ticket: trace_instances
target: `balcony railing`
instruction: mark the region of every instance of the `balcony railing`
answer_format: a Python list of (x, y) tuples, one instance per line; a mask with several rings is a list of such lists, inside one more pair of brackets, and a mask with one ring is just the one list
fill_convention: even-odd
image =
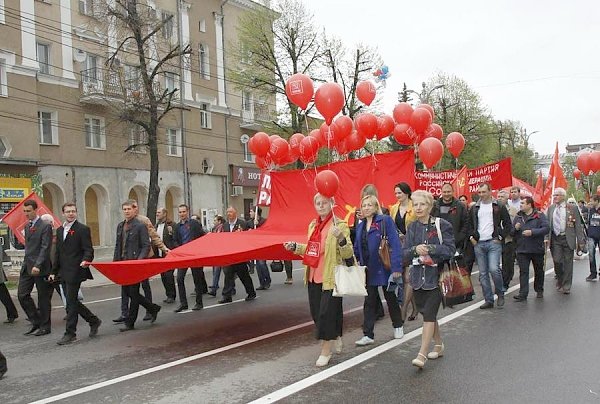
[[(81, 77), (80, 87), (81, 89), (81, 101), (94, 102), (106, 102), (107, 99), (120, 99), (126, 101), (132, 99), (143, 99), (146, 97), (145, 90), (140, 79), (125, 78), (123, 70), (99, 69), (89, 69), (80, 71)], [(161, 95), (162, 90), (159, 82), (154, 82), (153, 87), (154, 91), (157, 96)]]
[(266, 104), (258, 102), (253, 102), (248, 105), (244, 105), (242, 109), (242, 117), (243, 125), (251, 125), (260, 122), (267, 122), (273, 120), (272, 114), (269, 108)]

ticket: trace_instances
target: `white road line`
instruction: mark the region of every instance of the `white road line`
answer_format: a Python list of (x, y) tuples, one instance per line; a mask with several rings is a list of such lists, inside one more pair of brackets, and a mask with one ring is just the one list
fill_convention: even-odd
[[(250, 404), (257, 404), (272, 403), (278, 401), (331, 377), (373, 358), (378, 355), (398, 346), (406, 343), (422, 334), (422, 327), (407, 333), (403, 339), (395, 340), (390, 341), (341, 363), (326, 369), (318, 373), (271, 393), (249, 403)], [(471, 305), (438, 320), (440, 325), (444, 324), (471, 312), (475, 310), (480, 306), (481, 302), (479, 301)], [(507, 290), (505, 294), (510, 293), (519, 289), (519, 285), (514, 285)], [(545, 272), (546, 276), (555, 270), (553, 268)], [(534, 278), (530, 278), (529, 283), (532, 283)]]
[[(198, 311), (219, 307), (222, 307), (227, 306), (231, 304), (243, 302), (245, 302), (245, 298), (241, 298), (243, 299), (233, 300), (234, 301), (228, 303), (216, 304), (208, 306), (204, 306), (204, 308)], [(188, 310), (182, 311), (176, 314), (181, 314), (190, 313), (194, 311), (190, 309), (189, 309)], [(257, 299), (261, 296), (256, 295), (256, 299)]]
[[(211, 356), (270, 338), (313, 325), (313, 321), (309, 321), (288, 328), (276, 331), (216, 349), (191, 356), (146, 369), (102, 382), (74, 390), (33, 402), (29, 404), (42, 404), (49, 403), (75, 396), (105, 387), (153, 373)], [(361, 306), (344, 311), (344, 315), (364, 309)]]

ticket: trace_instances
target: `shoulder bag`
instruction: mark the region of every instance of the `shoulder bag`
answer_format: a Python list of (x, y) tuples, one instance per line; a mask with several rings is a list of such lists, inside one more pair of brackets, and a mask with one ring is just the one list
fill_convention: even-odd
[[(391, 255), (390, 257), (391, 250), (388, 239), (386, 230), (385, 221), (385, 216), (382, 221), (382, 235), (379, 247), (379, 255), (383, 265), (384, 269), (391, 270)], [(368, 229), (364, 230), (368, 232)]]
[(367, 296), (366, 286), (366, 267), (358, 265), (355, 259), (347, 259), (344, 264), (339, 264), (334, 268), (335, 284), (332, 294), (334, 297), (349, 296)]

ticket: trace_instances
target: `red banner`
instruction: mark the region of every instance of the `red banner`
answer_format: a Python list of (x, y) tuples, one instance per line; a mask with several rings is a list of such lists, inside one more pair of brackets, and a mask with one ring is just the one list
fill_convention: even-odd
[[(340, 180), (340, 186), (335, 196), (335, 212), (337, 216), (346, 220), (351, 219), (359, 203), (361, 189), (367, 184), (373, 184), (378, 188), (380, 202), (384, 206), (389, 206), (395, 203), (394, 184), (404, 181), (414, 188), (414, 154), (411, 150), (376, 155), (360, 159), (334, 163), (317, 169), (296, 170), (270, 173), (271, 193), (271, 202), (269, 214), (266, 221), (260, 228), (244, 232), (235, 232), (211, 233), (173, 250), (163, 259), (152, 259), (111, 263), (94, 262), (94, 266), (115, 283), (124, 285), (135, 283), (172, 268), (204, 266), (222, 266), (251, 259), (291, 259), (295, 257), (283, 248), (282, 242), (291, 241), (306, 242), (308, 225), (316, 216), (313, 200), (316, 191), (314, 182), (317, 172), (323, 169), (329, 169), (335, 172)], [(259, 202), (264, 199), (259, 196)]]
[[(489, 183), (493, 189), (498, 190), (512, 185), (512, 177), (511, 158), (506, 158), (497, 162), (471, 169), (467, 171), (469, 190), (470, 194), (476, 193), (480, 183)], [(444, 183), (451, 183), (458, 176), (458, 170), (447, 170), (445, 171), (419, 171), (415, 173), (416, 189), (426, 190), (432, 193), (436, 197), (441, 195), (441, 188)]]
[(257, 206), (270, 206), (271, 202), (271, 174), (267, 171), (263, 171), (260, 178), (259, 189), (257, 200)]
[(61, 222), (50, 210), (36, 194), (33, 192), (20, 202), (0, 220), (6, 223), (16, 236), (20, 243), (25, 243), (24, 230), (28, 220), (23, 211), (23, 203), (27, 200), (35, 200), (38, 206), (37, 212), (38, 216), (42, 216), (44, 214), (51, 214), (54, 220), (53, 227), (56, 228), (60, 226)]
[(471, 195), (469, 191), (468, 176), (468, 171), (465, 164), (458, 172), (456, 178), (452, 181), (452, 185), (454, 192), (454, 196), (458, 199), (462, 195), (466, 195), (468, 204), (471, 202)]
[(568, 190), (568, 184), (565, 178), (560, 162), (558, 146), (558, 142), (556, 142), (555, 151), (549, 172), (541, 202), (540, 203), (540, 210), (545, 212), (552, 203), (553, 201), (553, 197), (554, 189), (558, 187)]

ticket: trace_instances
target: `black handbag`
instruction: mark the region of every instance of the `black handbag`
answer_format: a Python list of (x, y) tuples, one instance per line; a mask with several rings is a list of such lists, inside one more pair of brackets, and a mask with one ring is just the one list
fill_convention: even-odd
[(283, 262), (279, 260), (275, 260), (271, 262), (270, 266), (271, 272), (283, 272), (284, 268)]

